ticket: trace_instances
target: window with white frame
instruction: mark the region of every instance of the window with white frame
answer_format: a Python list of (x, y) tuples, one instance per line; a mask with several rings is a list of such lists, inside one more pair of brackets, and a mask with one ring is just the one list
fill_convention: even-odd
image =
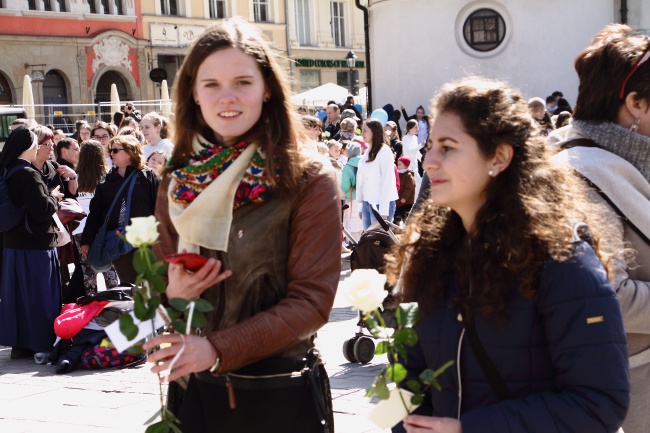
[(162, 15), (178, 16), (178, 7), (177, 0), (160, 0), (161, 2), (161, 11)]
[(296, 27), (296, 31), (299, 44), (302, 46), (307, 46), (311, 45), (310, 9), (310, 0), (295, 0)]
[(253, 0), (254, 22), (270, 22), (270, 17), (269, 13), (270, 11), (270, 6), (269, 4), (270, 0)]
[(221, 19), (226, 18), (226, 9), (225, 0), (209, 0), (209, 10), (210, 18), (215, 19)]
[(115, 7), (115, 11), (117, 15), (124, 15), (123, 0), (114, 0)]
[(336, 47), (346, 47), (345, 29), (345, 25), (344, 10), (345, 2), (330, 1), (331, 17), (331, 29), (332, 37), (334, 41)]

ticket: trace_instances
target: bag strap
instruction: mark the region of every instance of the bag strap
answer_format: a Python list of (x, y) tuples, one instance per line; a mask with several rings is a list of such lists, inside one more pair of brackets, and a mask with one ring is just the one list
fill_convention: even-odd
[[(604, 201), (608, 204), (621, 219), (623, 223), (629, 226), (646, 244), (650, 246), (650, 239), (631, 221), (627, 217), (601, 189), (588, 178), (584, 175), (576, 170), (574, 170), (576, 174), (586, 182), (589, 187), (599, 194)], [(599, 147), (593, 140), (582, 138), (568, 141), (562, 145), (562, 149), (564, 150), (579, 146), (586, 147)]]
[[(124, 218), (124, 224), (125, 226), (129, 224), (130, 215), (130, 211), (132, 198), (132, 193), (136, 182), (137, 176), (136, 177), (135, 175), (131, 181), (127, 195), (126, 202), (126, 208)], [(137, 171), (131, 174), (136, 175)]]
[[(135, 171), (130, 174), (122, 185), (119, 189), (112, 202), (110, 206), (106, 215), (105, 222), (108, 222), (108, 220), (114, 207), (118, 200), (120, 196), (120, 195), (126, 186), (128, 182), (132, 179), (137, 172), (138, 171)], [(130, 194), (129, 192), (129, 196), (130, 198)], [(132, 186), (131, 189), (132, 191)], [(129, 210), (131, 209), (126, 209)]]
[(576, 139), (570, 140), (566, 142), (561, 145), (561, 150), (566, 150), (575, 147), (599, 147), (597, 143), (590, 139), (586, 138), (578, 138)]
[(483, 371), (492, 387), (500, 400), (506, 400), (512, 398), (512, 395), (498, 371), (495, 365), (488, 355), (477, 334), (474, 322), (473, 320), (467, 320), (464, 315), (461, 314), (462, 322), (473, 350), (480, 364)]

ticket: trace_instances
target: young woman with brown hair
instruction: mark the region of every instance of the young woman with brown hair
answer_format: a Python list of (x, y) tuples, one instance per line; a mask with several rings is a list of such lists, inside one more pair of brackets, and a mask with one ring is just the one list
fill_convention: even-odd
[[(607, 265), (616, 244), (610, 243), (611, 233), (598, 217), (600, 209), (586, 201), (586, 192), (568, 169), (552, 162), (541, 137), (531, 122), (523, 96), (505, 84), (481, 79), (468, 79), (443, 87), (432, 105), (433, 119), (423, 166), (431, 182), (429, 198), (410, 219), (401, 243), (389, 265), (391, 281), (400, 281), (401, 295), (406, 301), (417, 301), (421, 309), (417, 344), (409, 349), (405, 364), (414, 379), (426, 368), (435, 368), (452, 359), (456, 365), (438, 378), (443, 390), (431, 390), (418, 414), (406, 417), (403, 426), (407, 432), (471, 433), (476, 432), (615, 432), (622, 424), (629, 402), (626, 341), (618, 301), (599, 258)], [(587, 237), (585, 222), (595, 238), (594, 249), (577, 235)]]
[[(332, 430), (331, 400), (326, 374), (313, 349), (315, 332), (327, 322), (340, 274), (340, 201), (331, 169), (305, 160), (298, 151), (300, 121), (291, 111), (287, 78), (270, 46), (253, 26), (240, 20), (226, 20), (206, 30), (192, 46), (177, 77), (175, 89), (175, 146), (159, 195), (156, 212), (161, 238), (154, 251), (160, 256), (185, 250), (210, 258), (197, 273), (189, 273), (179, 264), (169, 264), (167, 297), (203, 298), (215, 305), (199, 335), (163, 334), (144, 344), (146, 350), (164, 343), (172, 346), (153, 352), (150, 361), (165, 361), (151, 371), (170, 370), (173, 357), (178, 356), (168, 378), (173, 381), (189, 375), (182, 406), (177, 412), (184, 432), (225, 431), (256, 432), (262, 427), (265, 432), (323, 432)], [(316, 380), (309, 385), (305, 375), (294, 375), (306, 366), (305, 357), (315, 361), (309, 371)]]

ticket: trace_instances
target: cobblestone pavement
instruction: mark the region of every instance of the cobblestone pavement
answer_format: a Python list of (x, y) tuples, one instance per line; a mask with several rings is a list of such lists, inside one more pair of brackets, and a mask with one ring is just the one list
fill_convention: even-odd
[[(95, 371), (78, 370), (62, 375), (55, 375), (53, 366), (37, 365), (31, 360), (9, 360), (10, 348), (0, 346), (0, 433), (78, 433), (142, 433), (145, 429), (142, 424), (156, 411), (160, 404), (159, 387), (155, 375), (149, 373), (149, 364), (131, 369)], [(317, 344), (323, 354), (331, 381), (335, 415), (335, 432), (340, 433), (385, 433), (389, 431), (379, 430), (366, 419), (365, 415), (372, 405), (364, 395), (366, 389), (380, 369), (385, 358), (377, 357), (367, 365), (349, 364), (342, 354), (342, 343), (356, 334), (358, 317), (340, 293), (336, 299), (329, 322), (319, 333)], [(344, 262), (341, 280), (349, 276), (349, 262)]]

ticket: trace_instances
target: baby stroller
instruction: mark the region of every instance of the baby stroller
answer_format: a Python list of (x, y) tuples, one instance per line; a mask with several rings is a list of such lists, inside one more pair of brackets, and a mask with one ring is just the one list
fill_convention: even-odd
[[(352, 251), (350, 260), (352, 271), (359, 269), (376, 269), (379, 273), (384, 273), (384, 257), (398, 240), (387, 222), (383, 220), (375, 207), (371, 206), (372, 211), (379, 224), (376, 228), (372, 226), (361, 235), (359, 240), (355, 240), (344, 228), (344, 235), (348, 240), (348, 246)], [(345, 359), (352, 363), (368, 364), (373, 358), (375, 350), (374, 337), (363, 332), (367, 326), (359, 312), (358, 332), (354, 336), (343, 343), (343, 352)], [(385, 288), (389, 293), (383, 302), (382, 308), (380, 312), (387, 326), (395, 326), (395, 313), (398, 303), (391, 293), (393, 288), (387, 284)]]

